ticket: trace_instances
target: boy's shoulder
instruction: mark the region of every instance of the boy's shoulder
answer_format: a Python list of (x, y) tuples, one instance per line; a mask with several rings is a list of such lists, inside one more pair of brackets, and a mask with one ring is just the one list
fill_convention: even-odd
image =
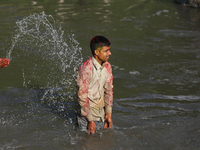
[(83, 70), (84, 68), (84, 70), (87, 69), (91, 68), (92, 66), (92, 57), (89, 58), (89, 59), (84, 62), (83, 63), (79, 69), (79, 70)]
[(110, 67), (111, 67), (111, 65), (107, 60), (105, 63), (105, 66)]
[(82, 66), (87, 67), (92, 65), (92, 57), (91, 57), (83, 63)]
[(112, 72), (112, 68), (110, 63), (107, 61), (106, 61), (104, 65), (104, 67), (109, 71), (107, 72)]
[(105, 63), (105, 67), (107, 68), (111, 68), (111, 64), (107, 61)]

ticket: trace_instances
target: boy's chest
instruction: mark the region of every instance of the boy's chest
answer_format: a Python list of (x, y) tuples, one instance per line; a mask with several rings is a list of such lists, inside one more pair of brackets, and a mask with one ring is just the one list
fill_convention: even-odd
[(93, 72), (91, 76), (90, 83), (90, 84), (94, 85), (94, 84), (103, 86), (106, 82), (107, 76), (106, 68), (105, 70), (104, 67), (101, 71), (101, 69), (93, 69)]

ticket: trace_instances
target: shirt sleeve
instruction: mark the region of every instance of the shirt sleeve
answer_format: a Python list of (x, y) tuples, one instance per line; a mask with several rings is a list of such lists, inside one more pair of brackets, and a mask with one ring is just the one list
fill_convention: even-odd
[(106, 68), (107, 68), (108, 72), (108, 77), (105, 84), (104, 88), (105, 88), (104, 94), (105, 106), (105, 110), (106, 114), (112, 114), (113, 98), (113, 80), (112, 69), (110, 64), (108, 64)]
[(93, 120), (91, 111), (88, 97), (88, 93), (90, 80), (90, 74), (91, 74), (89, 69), (85, 68), (80, 68), (78, 72), (77, 85), (78, 83), (78, 100), (81, 107), (81, 115), (86, 117), (88, 121), (92, 121)]

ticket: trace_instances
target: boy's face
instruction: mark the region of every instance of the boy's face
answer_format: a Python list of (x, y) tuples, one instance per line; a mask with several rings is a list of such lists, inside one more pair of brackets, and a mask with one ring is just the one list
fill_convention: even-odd
[(97, 61), (101, 64), (107, 61), (108, 61), (109, 58), (111, 54), (110, 47), (111, 46), (104, 46), (100, 49), (102, 50), (95, 50), (95, 57)]

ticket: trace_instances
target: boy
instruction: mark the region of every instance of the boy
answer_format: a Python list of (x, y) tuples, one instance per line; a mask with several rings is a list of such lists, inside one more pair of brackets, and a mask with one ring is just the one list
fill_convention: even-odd
[(90, 43), (90, 47), (92, 52), (92, 56), (87, 60), (83, 63), (78, 72), (77, 84), (79, 89), (78, 90), (78, 101), (80, 105), (81, 114), (77, 116), (77, 120), (80, 128), (87, 131), (89, 135), (95, 133), (95, 130), (109, 127), (110, 129), (112, 126), (112, 116), (113, 94), (113, 80), (112, 69), (110, 64), (108, 60), (111, 54), (110, 49), (110, 41), (106, 38), (102, 36), (95, 36)]

